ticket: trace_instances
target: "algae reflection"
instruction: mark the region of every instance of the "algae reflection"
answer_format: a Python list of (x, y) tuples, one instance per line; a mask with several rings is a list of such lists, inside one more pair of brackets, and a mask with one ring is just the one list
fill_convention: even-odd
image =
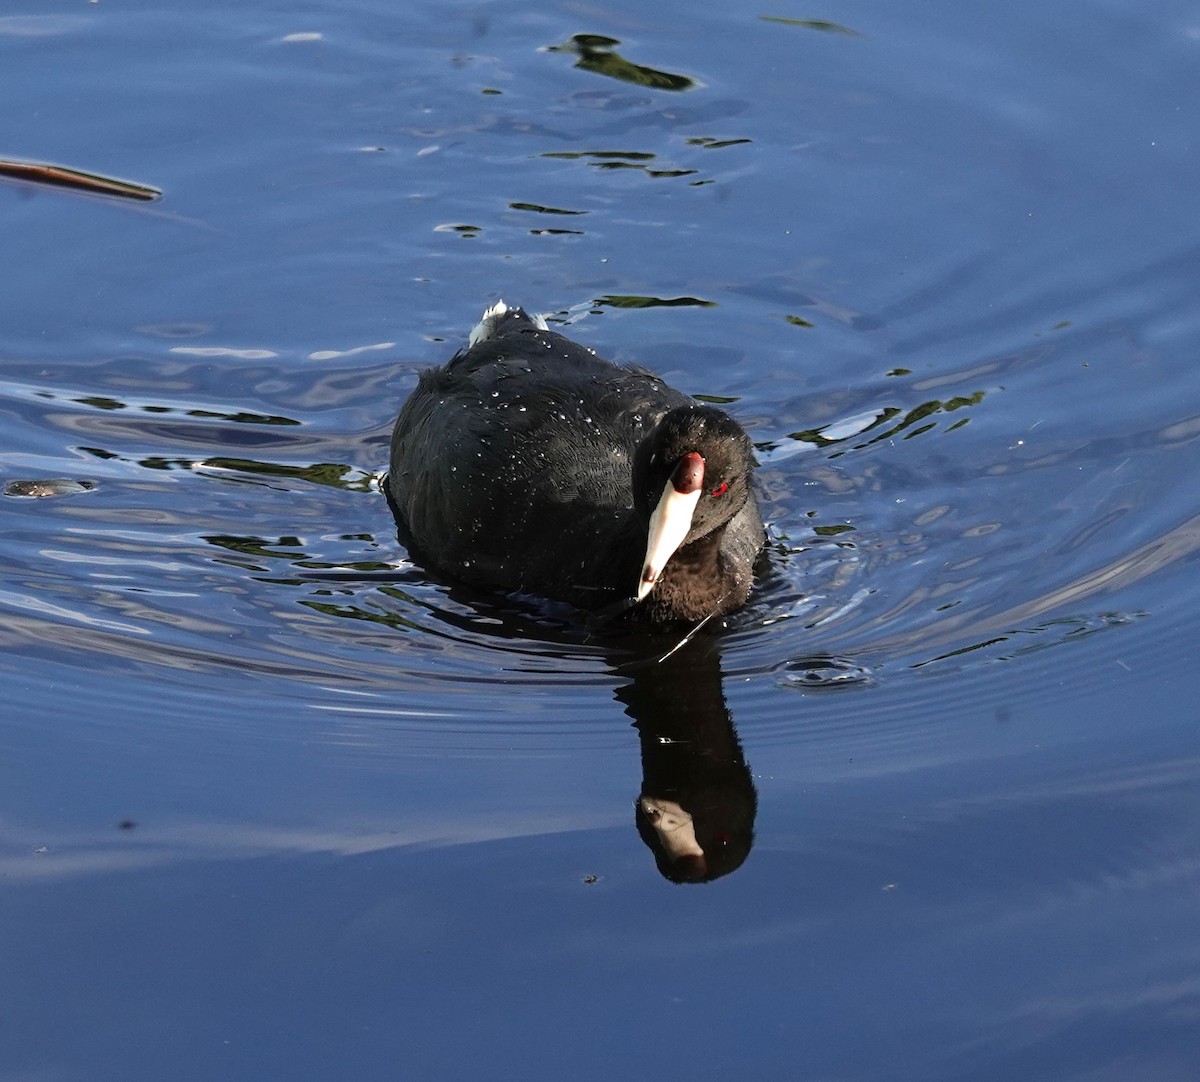
[(618, 39), (596, 34), (576, 34), (562, 45), (550, 46), (547, 51), (569, 53), (578, 56), (575, 66), (583, 70), (643, 87), (668, 91), (682, 91), (694, 88), (700, 85), (696, 80), (683, 75), (667, 72), (632, 62), (615, 51), (615, 47), (621, 44)]
[[(892, 406), (877, 408), (841, 421), (790, 433), (783, 439), (756, 442), (755, 449), (768, 458), (783, 458), (796, 448), (787, 444), (785, 440), (820, 448), (846, 443), (846, 447), (830, 452), (831, 459), (850, 450), (860, 450), (872, 444), (895, 438), (909, 439), (929, 432), (940, 426), (939, 416), (954, 414), (981, 404), (988, 392), (981, 390), (968, 395), (955, 396), (944, 400), (929, 400), (909, 409)], [(970, 416), (959, 415), (943, 430), (949, 432), (968, 424)], [(847, 442), (858, 436), (867, 437), (856, 443)]]

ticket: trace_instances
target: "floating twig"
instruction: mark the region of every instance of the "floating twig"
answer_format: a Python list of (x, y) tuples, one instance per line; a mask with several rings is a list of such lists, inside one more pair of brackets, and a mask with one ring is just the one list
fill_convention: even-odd
[(162, 196), (161, 190), (147, 186), (53, 164), (0, 158), (0, 178), (5, 178), (66, 188), (104, 195), (135, 199), (142, 201), (155, 201)]

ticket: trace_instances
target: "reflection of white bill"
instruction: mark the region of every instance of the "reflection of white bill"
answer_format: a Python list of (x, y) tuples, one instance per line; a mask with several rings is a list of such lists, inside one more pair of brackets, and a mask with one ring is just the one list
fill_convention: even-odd
[(666, 799), (641, 795), (640, 800), (641, 809), (653, 827), (660, 842), (674, 864), (688, 857), (700, 873), (704, 872), (704, 852), (697, 841), (692, 816), (677, 803)]

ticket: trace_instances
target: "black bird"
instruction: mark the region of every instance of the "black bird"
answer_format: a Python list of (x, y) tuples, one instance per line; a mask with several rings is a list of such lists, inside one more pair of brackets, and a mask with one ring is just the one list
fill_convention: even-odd
[(640, 366), (617, 366), (548, 328), (544, 319), (500, 302), (486, 311), (467, 343), (445, 366), (424, 371), (394, 425), (387, 487), (402, 530), (415, 554), (429, 565), (469, 584), (567, 601), (583, 609), (652, 623), (699, 622), (743, 606), (751, 589), (754, 562), (763, 545), (764, 527), (750, 483), (752, 448), (744, 429), (723, 411), (695, 402)]

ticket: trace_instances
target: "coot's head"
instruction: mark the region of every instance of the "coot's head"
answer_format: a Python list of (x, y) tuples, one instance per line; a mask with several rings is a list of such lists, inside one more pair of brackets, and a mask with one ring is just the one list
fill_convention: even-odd
[(706, 406), (682, 406), (669, 412), (638, 448), (633, 465), (634, 508), (649, 519), (646, 551), (636, 595), (640, 601), (652, 590), (672, 555), (679, 549), (706, 536), (728, 523), (747, 502), (753, 461), (751, 443), (741, 426), (721, 410)]

